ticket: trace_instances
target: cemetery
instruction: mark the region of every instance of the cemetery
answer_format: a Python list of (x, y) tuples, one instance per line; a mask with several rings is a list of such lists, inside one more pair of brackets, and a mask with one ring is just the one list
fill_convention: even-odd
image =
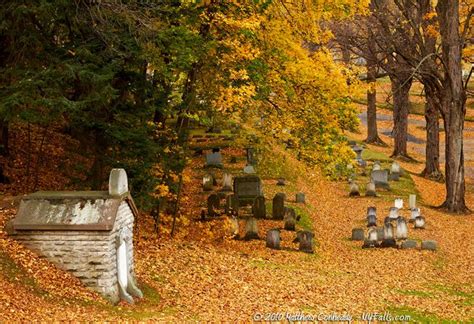
[(446, 0), (234, 1), (177, 1), (4, 1), (0, 3), (0, 305), (0, 323), (60, 322), (109, 323), (333, 323), (474, 323), (474, 67), (474, 7), (471, 1)]

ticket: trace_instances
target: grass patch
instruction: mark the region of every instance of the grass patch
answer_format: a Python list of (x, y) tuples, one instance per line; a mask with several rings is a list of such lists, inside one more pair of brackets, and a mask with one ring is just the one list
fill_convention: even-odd
[(362, 153), (362, 158), (367, 161), (372, 161), (388, 162), (392, 162), (393, 160), (389, 158), (386, 154), (379, 152), (373, 151), (367, 148), (366, 147)]
[(398, 316), (404, 316), (405, 318), (409, 315), (410, 319), (403, 322), (412, 322), (433, 323), (450, 323), (455, 321), (450, 321), (441, 319), (433, 314), (429, 314), (425, 312), (420, 312), (415, 309), (407, 307), (391, 307), (387, 310), (393, 317)]
[(291, 207), (295, 209), (296, 213), (296, 214), (300, 216), (300, 220), (296, 224), (304, 230), (311, 231), (312, 231), (313, 227), (312, 220), (307, 209), (309, 208), (307, 207), (304, 208), (300, 206), (292, 205)]
[(397, 290), (398, 293), (405, 295), (416, 296), (426, 298), (432, 298), (434, 297), (432, 293), (424, 291), (416, 290)]

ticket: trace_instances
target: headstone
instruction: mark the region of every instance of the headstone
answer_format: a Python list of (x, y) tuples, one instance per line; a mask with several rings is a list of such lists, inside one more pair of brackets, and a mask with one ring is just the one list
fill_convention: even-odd
[(357, 155), (356, 159), (358, 160), (362, 160), (362, 156), (363, 148), (357, 145), (356, 145), (352, 147), (352, 149)]
[(206, 154), (206, 163), (205, 167), (214, 167), (221, 168), (223, 167), (222, 160), (222, 156), (220, 152), (213, 152), (215, 153), (210, 153)]
[(412, 210), (416, 208), (416, 195), (414, 194), (410, 194), (409, 197), (409, 208)]
[(421, 215), (420, 213), (420, 209), (418, 208), (415, 208), (411, 209), (411, 214), (409, 222), (411, 223), (415, 222), (416, 217), (420, 216)]
[(372, 228), (368, 230), (367, 237), (364, 241), (363, 248), (371, 248), (376, 246), (378, 240), (377, 231), (375, 228)]
[(372, 214), (371, 214), (367, 216), (367, 227), (377, 226), (376, 225), (376, 216)]
[(424, 240), (426, 241), (422, 241), (421, 245), (421, 249), (423, 250), (427, 250), (436, 251), (437, 249), (437, 242), (433, 240)]
[(384, 225), (383, 238), (381, 243), (381, 247), (396, 247), (396, 242), (394, 236), (394, 228), (392, 224), (390, 223), (385, 223)]
[(377, 171), (381, 170), (381, 166), (379, 161), (375, 161), (372, 168), (372, 171)]
[(248, 175), (246, 176), (239, 176), (234, 179), (234, 193), (237, 197), (240, 205), (252, 205), (256, 197), (263, 195), (263, 189), (261, 180), (258, 176), (254, 175)]
[(250, 165), (255, 165), (256, 163), (255, 152), (255, 148), (251, 147), (247, 147), (249, 148), (246, 148), (246, 152), (247, 164)]
[(384, 239), (384, 227), (382, 226), (378, 227), (376, 227), (377, 235), (377, 237), (379, 241)]
[(280, 250), (280, 230), (278, 229), (272, 229), (267, 232), (266, 241), (266, 247), (273, 249)]
[(286, 207), (285, 209), (284, 224), (284, 229), (287, 230), (291, 231), (295, 231), (296, 221), (296, 213), (294, 209), (290, 207)]
[(417, 247), (417, 242), (414, 240), (409, 240), (411, 239), (404, 241), (401, 245), (401, 249), (413, 249)]
[(391, 207), (389, 211), (389, 215), (390, 219), (397, 219), (399, 216), (399, 209), (396, 207)]
[(365, 195), (368, 197), (376, 197), (376, 187), (374, 183), (373, 182), (369, 182), (366, 187), (366, 191)]
[(399, 217), (397, 220), (396, 231), (396, 238), (400, 240), (404, 240), (408, 238), (408, 229), (407, 224), (404, 218), (403, 217)]
[(259, 239), (258, 230), (258, 226), (257, 221), (255, 218), (251, 217), (246, 222), (245, 231), (245, 235), (244, 239), (246, 240)]
[(278, 186), (284, 186), (286, 185), (285, 180), (284, 178), (278, 178), (277, 183)]
[(128, 186), (128, 180), (126, 172), (124, 169), (123, 169), (116, 168), (111, 170), (109, 177), (109, 195), (114, 196), (119, 196), (129, 191)]
[(367, 210), (367, 215), (372, 215), (370, 214), (376, 215), (376, 207), (370, 206), (372, 207), (368, 207)]
[(350, 190), (349, 195), (351, 197), (360, 196), (359, 187), (355, 182), (351, 182), (350, 186)]
[(206, 191), (211, 191), (213, 188), (213, 176), (209, 174), (207, 174), (203, 176), (203, 190)]
[(284, 203), (285, 197), (283, 193), (277, 193), (274, 197), (272, 203), (272, 217), (273, 219), (282, 220), (284, 217), (285, 212), (285, 208)]
[(398, 208), (399, 209), (403, 209), (403, 199), (399, 198), (398, 198), (396, 199), (395, 199), (394, 203), (394, 207)]
[(390, 187), (388, 181), (388, 171), (386, 170), (373, 170), (371, 174), (371, 182), (373, 182), (375, 184), (376, 188), (382, 188), (389, 189)]
[(296, 203), (303, 203), (304, 205), (305, 201), (305, 194), (301, 192), (300, 192), (296, 194)]
[(351, 239), (354, 241), (363, 241), (365, 236), (364, 230), (360, 228), (355, 228), (352, 230), (352, 234)]
[(244, 173), (247, 174), (254, 174), (256, 173), (255, 168), (251, 165), (246, 165), (243, 170)]
[(390, 179), (395, 181), (399, 181), (400, 175), (400, 164), (399, 166), (398, 162), (394, 161), (391, 166), (390, 173)]
[(233, 215), (238, 216), (238, 212), (239, 206), (237, 198), (234, 194), (226, 196), (226, 198), (225, 213), (228, 215)]
[(426, 224), (425, 219), (424, 217), (420, 215), (415, 218), (414, 227), (416, 229), (424, 229)]
[(220, 200), (217, 194), (210, 194), (207, 200), (208, 214), (210, 217), (214, 217), (217, 216), (218, 211), (220, 207)]
[(252, 212), (254, 217), (258, 219), (262, 219), (266, 218), (266, 211), (265, 200), (264, 196), (259, 196), (255, 198), (255, 199), (252, 206)]
[(223, 177), (222, 186), (222, 191), (231, 191), (233, 190), (232, 185), (232, 175), (228, 173), (224, 173)]
[(300, 251), (308, 253), (314, 253), (313, 247), (313, 243), (314, 233), (313, 233), (309, 231), (300, 231), (299, 233), (298, 231), (299, 249)]

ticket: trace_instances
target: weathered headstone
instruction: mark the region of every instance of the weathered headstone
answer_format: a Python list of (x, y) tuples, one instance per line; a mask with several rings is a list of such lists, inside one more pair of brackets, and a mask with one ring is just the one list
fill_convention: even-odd
[(351, 197), (360, 196), (359, 186), (355, 182), (351, 182), (350, 185), (349, 196)]
[(401, 171), (400, 170), (400, 164), (399, 166), (398, 162), (394, 161), (391, 166), (390, 173), (390, 180), (399, 181)]
[(367, 234), (367, 239), (364, 240), (364, 243), (363, 248), (368, 248), (375, 247), (377, 243), (378, 239), (377, 232), (376, 228), (370, 228)]
[(421, 249), (423, 250), (427, 250), (436, 251), (437, 249), (437, 242), (433, 240), (423, 240), (421, 244)]
[(220, 152), (212, 152), (214, 153), (210, 153), (206, 154), (206, 163), (205, 167), (214, 167), (221, 168), (223, 167), (222, 160), (222, 156)]
[(394, 203), (394, 207), (398, 208), (399, 209), (403, 209), (403, 205), (404, 205), (403, 199), (399, 198), (396, 198), (398, 199), (395, 199)]
[(247, 174), (254, 174), (256, 173), (255, 168), (251, 165), (246, 165), (243, 170), (244, 173)]
[(384, 227), (382, 226), (378, 227), (376, 227), (377, 235), (377, 237), (379, 241), (384, 239)]
[(285, 209), (284, 224), (284, 229), (287, 230), (293, 231), (295, 230), (296, 222), (296, 213), (294, 209), (290, 207), (286, 207)]
[(314, 233), (313, 233), (309, 231), (300, 231), (299, 233), (298, 231), (299, 249), (300, 251), (308, 253), (314, 253), (313, 247), (313, 243)]
[(278, 178), (277, 183), (278, 186), (285, 186), (286, 184), (285, 179), (283, 178)]
[(414, 194), (410, 194), (409, 197), (409, 207), (412, 211), (415, 207), (416, 209), (416, 195)]
[(258, 176), (254, 175), (245, 175), (247, 176), (242, 176), (234, 178), (234, 194), (237, 196), (240, 206), (245, 205), (252, 205), (255, 198), (259, 196), (263, 195), (263, 189), (261, 180)]
[(370, 206), (372, 207), (368, 207), (367, 210), (367, 215), (376, 215), (376, 207)]
[(301, 192), (300, 192), (296, 194), (296, 203), (303, 203), (304, 205), (305, 201), (305, 194)]
[(389, 211), (389, 215), (390, 219), (397, 219), (399, 216), (399, 209), (396, 207), (391, 207)]
[(366, 191), (365, 195), (368, 197), (376, 197), (376, 187), (374, 183), (373, 182), (369, 182), (366, 187)]
[(411, 239), (404, 241), (401, 245), (401, 249), (413, 249), (417, 247), (417, 242), (414, 240), (409, 240)]
[(280, 250), (280, 230), (278, 229), (272, 229), (267, 232), (266, 241), (266, 247), (273, 249)]
[(386, 170), (373, 170), (371, 174), (371, 181), (375, 184), (376, 188), (382, 188), (389, 189), (390, 187), (388, 181), (388, 171)]
[(424, 229), (426, 224), (425, 219), (424, 217), (420, 215), (415, 218), (414, 227), (416, 229)]
[(376, 225), (376, 215), (370, 214), (371, 215), (367, 215), (367, 227), (377, 226)]
[(264, 196), (259, 196), (255, 198), (255, 199), (252, 206), (252, 212), (254, 217), (258, 219), (262, 219), (266, 218), (266, 211), (265, 200)]
[(114, 196), (119, 196), (129, 191), (128, 186), (128, 180), (126, 172), (124, 169), (117, 168), (113, 168), (115, 169), (112, 169), (109, 175), (109, 195)]
[(284, 217), (285, 211), (284, 200), (285, 202), (285, 197), (283, 193), (277, 193), (274, 197), (272, 203), (272, 217), (273, 219), (282, 220)]
[(415, 208), (411, 209), (411, 214), (409, 222), (412, 223), (415, 221), (416, 217), (420, 216), (421, 215), (420, 213), (420, 209), (418, 208)]
[(394, 228), (392, 224), (388, 222), (384, 224), (383, 238), (381, 243), (381, 247), (396, 247), (396, 242), (394, 236)]
[(207, 174), (203, 176), (203, 190), (206, 191), (211, 191), (213, 188), (213, 176), (209, 174)]
[(208, 214), (210, 217), (214, 217), (217, 216), (218, 211), (220, 207), (220, 200), (217, 194), (210, 194), (207, 200)]
[(399, 240), (404, 240), (408, 238), (408, 229), (407, 224), (404, 218), (403, 217), (399, 217), (397, 220), (396, 233), (396, 238)]
[(251, 217), (246, 222), (245, 230), (245, 234), (244, 239), (246, 240), (259, 239), (258, 230), (258, 226), (257, 221), (255, 218)]
[(352, 234), (351, 239), (354, 241), (363, 241), (365, 236), (364, 230), (360, 228), (355, 228), (352, 230)]
[(222, 191), (231, 191), (233, 190), (232, 185), (232, 175), (228, 173), (224, 173), (222, 183)]

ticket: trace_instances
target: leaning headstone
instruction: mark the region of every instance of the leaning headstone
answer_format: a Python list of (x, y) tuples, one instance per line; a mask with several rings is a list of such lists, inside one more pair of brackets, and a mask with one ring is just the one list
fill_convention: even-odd
[(284, 200), (285, 197), (283, 193), (277, 193), (274, 197), (272, 203), (272, 217), (273, 219), (282, 220), (284, 217), (285, 211)]
[(277, 183), (278, 186), (285, 186), (286, 184), (285, 179), (283, 178), (278, 178)]
[(420, 215), (415, 218), (414, 224), (414, 228), (417, 229), (424, 229), (426, 224), (425, 219), (424, 217)]
[(368, 197), (376, 197), (376, 187), (374, 183), (373, 182), (369, 182), (366, 187), (366, 191), (365, 195)]
[(396, 199), (395, 199), (394, 203), (394, 207), (395, 207), (399, 209), (403, 209), (403, 204), (404, 206), (403, 199), (399, 198), (398, 198)]
[(360, 228), (355, 228), (352, 230), (352, 234), (351, 239), (354, 241), (363, 241), (365, 236), (364, 230)]
[(212, 152), (214, 153), (210, 153), (206, 154), (206, 163), (205, 167), (214, 167), (221, 168), (223, 167), (222, 160), (222, 156), (220, 152)]
[(231, 191), (233, 190), (232, 185), (232, 175), (228, 173), (224, 173), (223, 177), (222, 186), (222, 191)]
[(220, 200), (217, 194), (210, 194), (207, 200), (208, 214), (208, 216), (213, 217), (217, 216), (218, 210), (220, 207)]
[(294, 209), (290, 207), (286, 207), (285, 209), (284, 224), (284, 229), (287, 230), (291, 231), (295, 231), (296, 221), (296, 213)]
[(244, 173), (247, 174), (254, 174), (256, 173), (255, 168), (251, 165), (246, 165), (243, 170)]
[(390, 173), (390, 180), (399, 181), (400, 175), (400, 165), (397, 163), (399, 162), (394, 161), (391, 166)]
[(308, 253), (314, 253), (313, 247), (313, 243), (314, 233), (313, 233), (309, 231), (300, 231), (299, 233), (298, 231), (299, 249), (300, 251)]
[(359, 186), (354, 182), (351, 182), (350, 187), (349, 196), (351, 197), (360, 196)]
[(367, 216), (367, 227), (377, 226), (376, 225), (376, 216), (372, 214), (371, 214)]
[(280, 230), (278, 229), (272, 229), (267, 232), (266, 241), (266, 247), (273, 249), (280, 250)]
[(375, 184), (376, 188), (382, 188), (389, 189), (390, 187), (388, 181), (388, 171), (386, 170), (373, 170), (371, 174), (371, 181)]
[(262, 219), (266, 218), (266, 211), (265, 200), (264, 196), (259, 196), (255, 198), (255, 199), (252, 206), (252, 212), (254, 217), (258, 219)]
[(420, 213), (420, 209), (418, 208), (415, 208), (411, 209), (411, 214), (409, 222), (411, 223), (415, 222), (416, 217), (420, 216), (421, 215)]
[(412, 210), (416, 208), (416, 195), (414, 194), (410, 194), (409, 197), (409, 208)]
[(251, 217), (246, 221), (245, 230), (245, 234), (244, 239), (246, 240), (259, 239), (258, 232), (258, 226), (257, 221), (255, 218)]
[(417, 247), (417, 242), (414, 240), (407, 240), (403, 242), (402, 241), (401, 248), (402, 249), (413, 249)]
[(389, 211), (389, 215), (390, 219), (397, 219), (399, 216), (399, 209), (396, 207), (391, 207)]
[(399, 240), (406, 240), (408, 237), (408, 229), (407, 224), (404, 218), (403, 217), (399, 217), (397, 220), (396, 231), (396, 238)]
[(203, 176), (203, 190), (206, 191), (211, 191), (213, 188), (213, 176), (209, 174), (207, 174)]
[(424, 240), (426, 241), (422, 241), (421, 245), (421, 249), (423, 250), (427, 250), (436, 251), (437, 249), (437, 242), (433, 240)]
[(301, 192), (300, 192), (296, 194), (296, 203), (303, 203), (304, 205), (305, 201), (305, 194)]

